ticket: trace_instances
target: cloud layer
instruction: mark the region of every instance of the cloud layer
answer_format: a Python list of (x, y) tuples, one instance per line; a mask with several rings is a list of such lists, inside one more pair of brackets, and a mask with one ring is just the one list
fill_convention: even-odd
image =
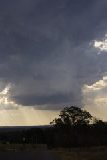
[(106, 121), (107, 119), (107, 113), (106, 115), (107, 107), (107, 76), (104, 76), (102, 79), (90, 86), (86, 85), (84, 86), (83, 90), (84, 98), (85, 108), (89, 110), (95, 117), (102, 119)]
[(19, 105), (28, 106), (32, 106), (36, 107), (40, 109), (58, 109), (62, 106), (68, 104), (79, 105), (83, 105), (83, 98), (82, 89), (84, 84), (91, 85), (101, 79), (104, 75), (107, 70), (107, 55), (105, 49), (102, 54), (98, 55), (98, 49), (94, 47), (93, 43), (96, 39), (96, 41), (100, 41), (106, 35), (107, 31), (107, 21), (106, 17), (107, 13), (107, 0), (90, 0), (88, 1), (84, 0), (78, 1), (80, 0), (52, 0), (54, 1), (46, 0), (20, 0), (16, 1), (12, 0), (0, 0), (0, 85), (0, 89), (2, 90), (4, 86), (11, 82), (12, 86), (10, 92), (10, 99)]

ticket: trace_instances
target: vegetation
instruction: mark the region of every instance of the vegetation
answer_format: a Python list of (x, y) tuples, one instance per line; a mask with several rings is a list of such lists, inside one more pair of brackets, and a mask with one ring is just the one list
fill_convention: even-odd
[(33, 128), (25, 130), (18, 131), (4, 132), (0, 132), (0, 142), (4, 144), (4, 143), (9, 144), (33, 144), (31, 145), (38, 144), (45, 144), (50, 148), (66, 148), (85, 147), (98, 146), (107, 145), (107, 123), (106, 123), (91, 116), (91, 114), (83, 109), (84, 108), (80, 108), (73, 106), (69, 107), (65, 107), (60, 113), (59, 118), (54, 119), (51, 123), (50, 127), (42, 128)]
[(51, 123), (54, 127), (54, 147), (60, 147), (58, 146), (65, 147), (83, 147), (96, 145), (96, 146), (100, 145), (104, 145), (107, 144), (107, 135), (106, 137), (107, 131), (107, 124), (102, 121), (92, 117), (90, 113), (81, 108), (75, 107), (76, 106), (72, 106), (70, 107), (65, 107), (60, 113), (59, 118), (54, 119)]
[(58, 127), (67, 127), (67, 126), (69, 127), (81, 125), (87, 125), (91, 122), (92, 118), (91, 114), (88, 112), (80, 108), (73, 106), (69, 107), (70, 108), (66, 107), (61, 111), (59, 117), (61, 118), (57, 118), (50, 123), (53, 124)]

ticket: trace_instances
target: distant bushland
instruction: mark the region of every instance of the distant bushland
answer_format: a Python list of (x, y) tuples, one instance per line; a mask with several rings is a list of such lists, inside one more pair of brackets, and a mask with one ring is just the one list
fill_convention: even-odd
[(54, 119), (50, 124), (49, 126), (27, 127), (20, 127), (12, 129), (7, 130), (6, 128), (0, 132), (0, 143), (3, 144), (23, 144), (21, 145), (29, 144), (33, 146), (36, 144), (43, 144), (47, 146), (49, 148), (62, 148), (85, 147), (98, 146), (107, 145), (107, 123), (104, 122), (95, 118), (88, 112), (82, 108), (74, 106), (70, 106), (72, 107), (66, 107), (60, 112), (59, 117)]

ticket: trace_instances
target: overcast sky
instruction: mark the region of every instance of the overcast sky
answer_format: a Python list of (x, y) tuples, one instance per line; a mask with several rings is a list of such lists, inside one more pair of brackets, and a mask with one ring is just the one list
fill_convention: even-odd
[[(101, 105), (106, 106), (107, 90), (106, 75), (107, 77), (107, 31), (107, 0), (0, 0), (0, 76), (1, 106), (0, 104), (1, 113), (10, 115), (12, 114), (14, 120), (18, 121), (17, 117), (21, 115), (19, 111), (25, 109), (24, 116), (26, 115), (27, 122), (32, 122), (28, 124), (36, 124), (35, 119), (31, 121), (28, 119), (32, 117), (32, 112), (27, 112), (33, 109), (36, 117), (37, 109), (42, 110), (41, 113), (46, 115), (46, 110), (55, 116), (55, 111), (61, 109), (67, 105), (71, 105), (84, 106), (95, 114), (102, 118), (104, 118), (99, 105), (99, 100), (96, 104), (96, 99), (103, 98), (103, 102), (101, 101)], [(101, 88), (95, 92), (96, 84)], [(51, 119), (49, 118), (45, 123), (41, 119), (41, 124), (47, 123)], [(25, 122), (23, 117), (21, 122), (24, 126)], [(101, 83), (105, 84), (102, 89)], [(7, 87), (8, 93), (4, 92)], [(8, 125), (11, 125), (11, 121)]]

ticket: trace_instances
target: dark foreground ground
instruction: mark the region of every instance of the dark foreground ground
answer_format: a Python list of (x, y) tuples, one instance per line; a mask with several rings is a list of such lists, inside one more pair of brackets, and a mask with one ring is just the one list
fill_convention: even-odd
[(66, 150), (65, 149), (63, 150), (57, 151), (57, 153), (61, 159), (62, 160), (107, 160), (107, 147), (103, 146), (105, 147), (95, 147), (85, 148), (81, 148)]
[(0, 154), (0, 160), (107, 160), (107, 147), (103, 146), (105, 147), (95, 147), (87, 148), (65, 149), (56, 149), (52, 150), (38, 151), (35, 150), (31, 151), (1, 151)]
[(60, 160), (60, 158), (54, 153), (46, 151), (42, 152), (44, 151), (36, 152), (26, 152), (22, 151), (24, 152), (0, 152), (0, 160)]

